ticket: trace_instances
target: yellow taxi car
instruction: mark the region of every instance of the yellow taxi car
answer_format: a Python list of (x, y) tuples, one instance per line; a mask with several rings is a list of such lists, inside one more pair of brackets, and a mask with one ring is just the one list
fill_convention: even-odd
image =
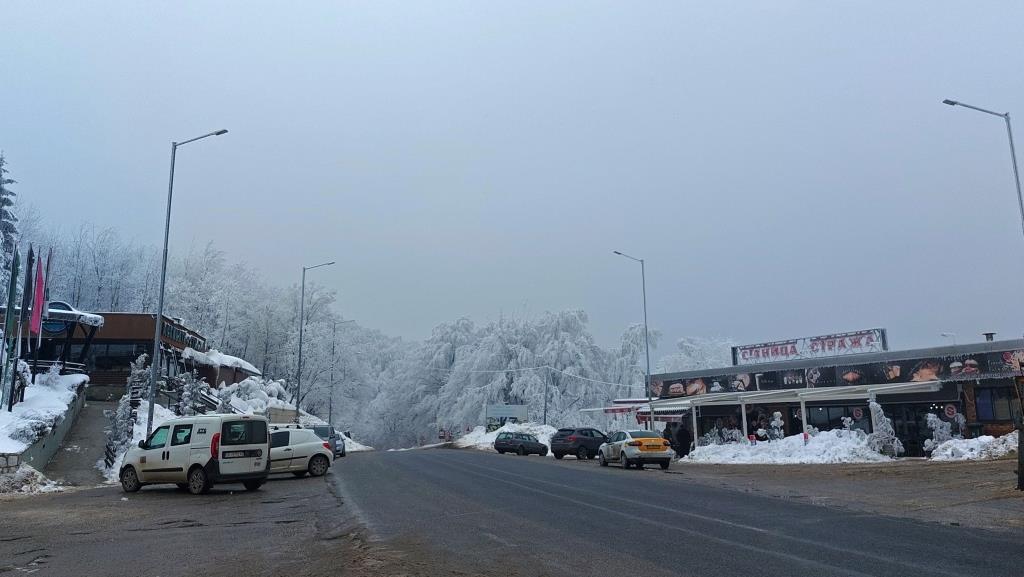
[(620, 431), (611, 434), (607, 442), (601, 445), (598, 452), (600, 465), (605, 467), (611, 462), (617, 462), (625, 469), (635, 465), (639, 470), (649, 463), (657, 463), (663, 469), (668, 469), (674, 453), (670, 447), (670, 443), (659, 436), (656, 432), (639, 430), (635, 431)]

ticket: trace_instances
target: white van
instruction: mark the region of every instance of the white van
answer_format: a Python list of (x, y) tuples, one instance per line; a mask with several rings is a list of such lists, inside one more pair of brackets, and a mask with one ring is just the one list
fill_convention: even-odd
[(268, 423), (266, 417), (250, 415), (218, 414), (177, 418), (166, 421), (152, 431), (148, 439), (129, 449), (121, 464), (119, 475), (124, 492), (134, 492), (149, 484), (173, 483), (195, 494), (206, 493), (214, 484), (229, 483), (242, 483), (248, 491), (257, 490), (266, 479), (270, 471)]

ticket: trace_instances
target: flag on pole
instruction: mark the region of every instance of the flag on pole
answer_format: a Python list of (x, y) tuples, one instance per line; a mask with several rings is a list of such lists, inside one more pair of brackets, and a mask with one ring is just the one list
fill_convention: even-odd
[(36, 271), (33, 300), (31, 312), (31, 317), (29, 329), (31, 334), (36, 335), (41, 335), (42, 311), (44, 304), (44, 280), (42, 262), (40, 258), (36, 263)]
[(4, 393), (3, 397), (6, 402), (8, 411), (12, 411), (13, 403), (13, 384), (10, 390), (4, 385), (8, 362), (13, 357), (14, 342), (13, 333), (15, 326), (15, 304), (17, 292), (17, 277), (19, 272), (20, 258), (18, 249), (15, 247), (11, 265), (6, 307), (3, 339), (4, 349), (3, 361), (0, 365), (0, 392)]
[[(53, 249), (51, 246), (48, 251), (45, 269), (44, 279), (43, 304), (41, 308), (41, 315), (43, 319), (48, 318), (48, 314), (50, 302), (50, 287), (49, 280), (51, 272), (51, 265), (53, 254)], [(41, 346), (42, 336), (42, 332), (40, 329), (38, 336), (37, 346)]]

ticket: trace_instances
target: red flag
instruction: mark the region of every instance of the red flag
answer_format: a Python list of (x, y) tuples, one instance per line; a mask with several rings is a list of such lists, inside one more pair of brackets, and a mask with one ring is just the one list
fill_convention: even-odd
[(38, 335), (41, 333), (42, 311), (44, 304), (44, 293), (45, 295), (42, 262), (41, 257), (36, 263), (36, 276), (34, 286), (34, 292), (30, 325), (30, 334)]

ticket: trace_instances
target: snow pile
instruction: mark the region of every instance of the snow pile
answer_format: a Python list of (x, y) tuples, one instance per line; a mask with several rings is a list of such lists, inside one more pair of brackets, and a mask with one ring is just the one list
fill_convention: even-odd
[(556, 427), (534, 423), (509, 423), (496, 430), (489, 432), (482, 426), (475, 427), (472, 431), (454, 441), (453, 445), (458, 448), (470, 448), (480, 450), (493, 450), (493, 444), (498, 434), (506, 432), (531, 434), (535, 436), (540, 442), (548, 447), (550, 456), (550, 439), (557, 431)]
[(855, 463), (889, 461), (890, 459), (869, 447), (868, 436), (861, 431), (839, 430), (823, 431), (811, 437), (805, 446), (802, 434), (790, 436), (771, 442), (758, 442), (752, 445), (747, 442), (702, 446), (698, 447), (682, 460), (691, 462), (737, 464), (806, 464), (829, 463)]
[(0, 475), (0, 494), (33, 494), (57, 492), (64, 490), (59, 484), (48, 479), (31, 466), (22, 464), (14, 474)]
[[(96, 464), (96, 468), (101, 472), (108, 483), (119, 483), (119, 470), (125, 454), (130, 447), (137, 446), (138, 442), (146, 439), (146, 426), (148, 406), (145, 401), (139, 408), (138, 417), (133, 428), (131, 441), (125, 449), (119, 452), (111, 468), (107, 468), (104, 459), (99, 459)], [(154, 404), (153, 430), (168, 420), (177, 418), (174, 412), (159, 404)]]
[(54, 372), (35, 376), (38, 382), (27, 387), (24, 402), (16, 403), (11, 412), (0, 411), (0, 453), (20, 453), (39, 438), (48, 433), (57, 422), (64, 417), (69, 405), (75, 399), (77, 387), (88, 382), (88, 375), (60, 375)]
[(342, 434), (344, 438), (345, 444), (346, 452), (356, 452), (371, 451), (375, 448), (365, 445), (353, 440), (350, 436)]
[(200, 364), (213, 367), (225, 367), (236, 368), (250, 374), (258, 376), (262, 374), (256, 367), (243, 359), (222, 353), (215, 349), (212, 349), (204, 353), (188, 347), (182, 352), (182, 358)]
[(1017, 450), (1018, 442), (1018, 431), (998, 437), (984, 435), (974, 439), (950, 439), (940, 444), (932, 453), (931, 460), (942, 461), (952, 461), (997, 459)]
[[(215, 393), (225, 407), (231, 407), (246, 414), (258, 414), (265, 413), (268, 408), (278, 408), (294, 410), (294, 406), (287, 401), (291, 396), (286, 389), (283, 381), (277, 381), (267, 380), (260, 377), (249, 377), (240, 382), (215, 389)], [(226, 410), (218, 412), (230, 412)]]

